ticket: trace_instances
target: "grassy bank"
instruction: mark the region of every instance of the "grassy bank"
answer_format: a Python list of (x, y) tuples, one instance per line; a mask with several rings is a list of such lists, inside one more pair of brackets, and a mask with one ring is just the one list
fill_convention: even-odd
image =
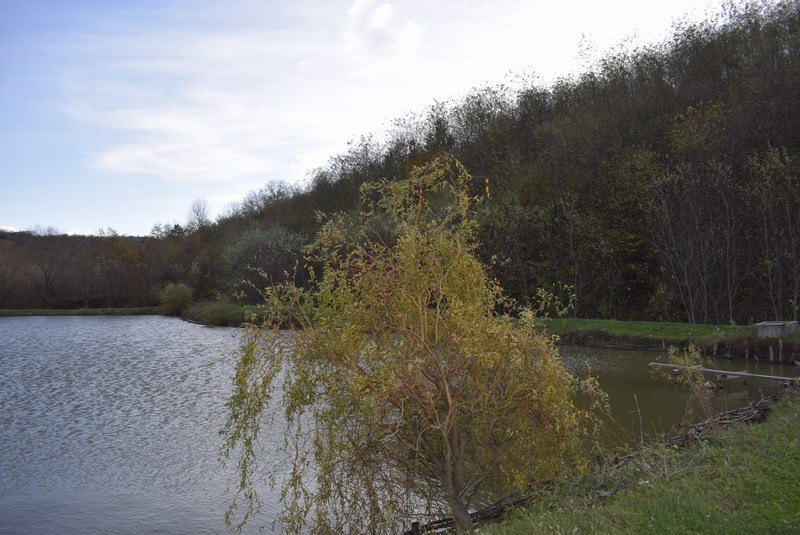
[[(711, 325), (659, 322), (605, 320), (589, 319), (559, 318), (542, 320), (542, 326), (549, 332), (558, 335), (563, 342), (580, 345), (616, 347), (634, 349), (663, 349), (671, 345), (682, 347), (692, 343), (711, 355), (715, 350), (721, 356), (769, 359), (771, 353), (778, 357), (778, 345), (775, 339), (755, 339), (753, 326), (723, 325)], [(800, 330), (784, 339), (783, 361), (790, 362), (800, 359)]]
[[(215, 326), (241, 326), (249, 316), (249, 307), (220, 301), (192, 301), (179, 314), (182, 319), (201, 324)], [(153, 306), (151, 307), (101, 308), (81, 309), (0, 309), (0, 317), (31, 316), (88, 316), (111, 315), (164, 315), (164, 310), (162, 306)]]
[(591, 332), (599, 332), (606, 333), (611, 336), (645, 340), (659, 341), (663, 340), (669, 344), (675, 344), (690, 340), (698, 344), (711, 344), (715, 341), (731, 341), (752, 336), (753, 332), (753, 326), (709, 325), (661, 322), (629, 321), (587, 319), (562, 318), (543, 320), (543, 325), (551, 332), (560, 336), (570, 333)]
[(241, 326), (249, 316), (249, 307), (232, 303), (221, 301), (196, 301), (191, 303), (180, 312), (180, 317), (188, 321), (205, 325), (216, 326)]
[(0, 309), (0, 317), (29, 316), (82, 316), (105, 315), (157, 315), (162, 313), (160, 306), (153, 306), (150, 307), (101, 308), (65, 309)]
[(514, 512), (505, 523), (485, 528), (482, 532), (493, 535), (507, 535), (540, 533), (800, 533), (800, 397), (796, 393), (777, 404), (766, 422), (759, 424), (738, 424), (725, 431), (713, 433), (698, 444), (684, 451), (656, 445), (622, 467), (585, 478), (575, 485), (562, 487), (541, 495), (530, 507)]

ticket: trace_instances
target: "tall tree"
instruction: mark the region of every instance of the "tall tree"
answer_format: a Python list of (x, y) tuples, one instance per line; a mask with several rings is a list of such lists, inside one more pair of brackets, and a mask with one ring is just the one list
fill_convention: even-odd
[(751, 167), (756, 178), (753, 200), (757, 207), (759, 263), (757, 273), (759, 283), (768, 296), (773, 317), (779, 319), (797, 319), (800, 312), (800, 168), (785, 148), (772, 148), (751, 158)]
[(199, 198), (192, 202), (187, 218), (187, 225), (190, 229), (195, 230), (207, 227), (211, 222), (208, 203), (205, 199)]

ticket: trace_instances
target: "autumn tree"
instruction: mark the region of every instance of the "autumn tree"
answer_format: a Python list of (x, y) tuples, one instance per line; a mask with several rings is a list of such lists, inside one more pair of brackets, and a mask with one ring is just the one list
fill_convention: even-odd
[(12, 293), (13, 274), (12, 269), (5, 265), (0, 265), (0, 307), (5, 305)]
[[(446, 155), (412, 171), (406, 180), (372, 183), (362, 187), (362, 208), (357, 216), (335, 216), (327, 221), (308, 250), (312, 264), (319, 267), (309, 290), (283, 284), (268, 291), (264, 311), (272, 320), (248, 329), (238, 356), (224, 454), (237, 460), (240, 473), (238, 491), (229, 515), (243, 504), (242, 525), (259, 509), (255, 483), (262, 477), (275, 477), (286, 507), (282, 519), (288, 532), (395, 532), (419, 515), (447, 510), (461, 532), (472, 530), (470, 507), (541, 479), (557, 479), (570, 470), (582, 468), (586, 434), (596, 430), (588, 408), (580, 409), (570, 400), (579, 383), (567, 373), (558, 359), (550, 338), (538, 332), (532, 312), (523, 310), (517, 320), (495, 313), (504, 298), (475, 255), (474, 206), (483, 199), (485, 183), (475, 196), (473, 179), (458, 161)], [(280, 406), (288, 422), (283, 455), (273, 471), (263, 475), (257, 470), (258, 439), (264, 417)], [(277, 329), (281, 324), (296, 327), (291, 335)], [(289, 477), (280, 478), (288, 458)]]
[(206, 227), (211, 224), (208, 202), (205, 199), (199, 198), (193, 201), (190, 207), (187, 217), (187, 227), (193, 230), (198, 230)]
[(46, 308), (53, 306), (57, 297), (61, 292), (62, 272), (67, 261), (67, 256), (59, 249), (58, 244), (64, 241), (59, 236), (52, 234), (33, 235), (39, 239), (33, 240), (28, 247), (29, 262), (35, 267), (33, 283), (39, 292), (42, 306)]
[(755, 277), (770, 301), (772, 317), (797, 320), (800, 313), (800, 166), (785, 147), (767, 149), (763, 154), (754, 155), (750, 161), (751, 171), (756, 179), (751, 202), (755, 205), (758, 224), (758, 251), (760, 259)]
[(301, 256), (300, 250), (306, 242), (306, 238), (279, 225), (274, 225), (266, 229), (253, 228), (241, 233), (235, 241), (223, 250), (220, 256), (231, 287), (248, 295), (252, 294), (257, 289), (267, 285), (285, 280), (295, 269)]

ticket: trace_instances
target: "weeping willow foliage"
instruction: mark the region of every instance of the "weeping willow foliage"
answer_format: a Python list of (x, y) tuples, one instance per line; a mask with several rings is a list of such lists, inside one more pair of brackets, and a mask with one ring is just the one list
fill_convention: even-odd
[[(485, 500), (543, 479), (555, 479), (582, 467), (586, 446), (597, 427), (589, 406), (580, 409), (571, 399), (582, 386), (598, 393), (594, 385), (575, 381), (558, 361), (550, 338), (537, 331), (533, 314), (524, 311), (516, 319), (495, 313), (506, 301), (475, 255), (473, 208), (489, 193), (484, 184), (475, 196), (476, 183), (458, 161), (443, 155), (399, 181), (373, 183), (362, 187), (362, 210), (357, 217), (338, 216), (327, 221), (308, 250), (310, 265), (317, 266), (310, 291), (285, 284), (267, 290), (264, 310), (272, 320), (246, 330), (235, 373), (235, 387), (225, 434), (225, 455), (237, 460), (240, 471), (238, 490), (227, 521), (247, 522), (259, 509), (255, 483), (268, 478), (280, 490), (285, 510), (279, 520), (289, 532), (396, 532), (413, 519), (443, 511), (454, 518), (460, 530), (472, 529), (467, 509), (479, 498)], [(262, 469), (257, 465), (259, 432), (269, 407), (283, 409), (287, 423), (282, 465)], [(278, 329), (292, 324), (291, 334)]]

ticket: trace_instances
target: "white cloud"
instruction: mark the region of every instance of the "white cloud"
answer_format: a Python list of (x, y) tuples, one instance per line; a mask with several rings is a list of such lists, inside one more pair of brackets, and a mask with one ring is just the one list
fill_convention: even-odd
[(72, 100), (68, 110), (75, 119), (98, 128), (105, 141), (88, 159), (88, 166), (104, 172), (143, 175), (180, 183), (227, 183), (235, 187), (275, 179), (302, 180), (306, 173), (346, 147), (346, 141), (358, 135), (382, 130), (387, 120), (468, 91), (473, 86), (505, 80), (509, 72), (537, 71), (546, 82), (582, 67), (580, 41), (595, 44), (592, 60), (626, 37), (638, 32), (645, 40), (668, 28), (668, 20), (692, 4), (689, 0), (643, 7), (640, 2), (600, 3), (583, 0), (481, 2), (470, 0), (449, 2), (357, 0), (351, 3), (266, 4), (244, 1), (220, 7), (210, 3), (195, 12), (169, 17), (157, 12), (138, 25), (110, 19), (96, 35), (82, 36), (86, 45), (72, 49), (70, 81)]
[(387, 26), (390, 21), (394, 11), (394, 7), (390, 4), (386, 3), (376, 9), (372, 14), (369, 24), (370, 28), (378, 30)]
[(421, 30), (419, 24), (411, 18), (403, 18), (395, 16), (397, 11), (392, 3), (378, 3), (371, 0), (355, 0), (348, 11), (342, 34), (346, 50), (352, 60), (367, 62), (375, 61), (376, 59), (401, 60), (407, 61), (412, 59), (419, 48), (421, 39)]
[[(278, 29), (258, 28), (245, 31), (235, 27), (212, 30), (185, 28), (169, 33), (162, 28), (150, 29), (145, 37), (126, 28), (105, 40), (97, 35), (90, 43), (105, 42), (100, 58), (71, 76), (73, 101), (67, 112), (78, 120), (108, 132), (108, 142), (88, 158), (88, 166), (105, 172), (146, 175), (177, 182), (240, 182), (251, 177), (274, 178), (293, 172), (293, 152), (331, 140), (331, 130), (348, 123), (348, 112), (335, 104), (346, 85), (337, 82), (331, 71), (338, 52), (329, 42), (337, 37), (335, 29), (327, 33), (319, 28)], [(339, 92), (330, 100), (324, 97)]]
[(82, 228), (76, 227), (69, 227), (62, 233), (69, 235), (90, 235), (97, 231), (89, 231)]

